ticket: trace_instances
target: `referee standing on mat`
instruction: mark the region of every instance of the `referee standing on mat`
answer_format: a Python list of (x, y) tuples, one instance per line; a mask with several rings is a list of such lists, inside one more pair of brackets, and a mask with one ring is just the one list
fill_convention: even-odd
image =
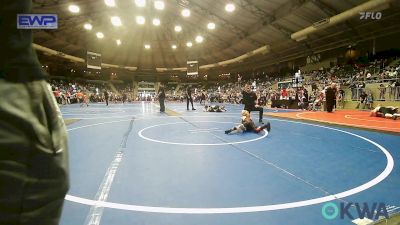
[(191, 86), (188, 86), (186, 90), (187, 106), (187, 110), (189, 110), (189, 102), (191, 103), (192, 109), (192, 110), (196, 110), (193, 105), (192, 90)]
[(17, 30), (17, 14), (31, 14), (32, 0), (0, 0), (0, 7), (0, 224), (15, 225), (57, 225), (59, 221), (65, 196), (69, 188), (68, 175), (68, 153), (66, 128), (54, 96), (46, 80), (48, 76), (42, 69), (32, 45), (32, 30)]
[(243, 91), (242, 90), (243, 100), (242, 99), (244, 106), (245, 104), (244, 110), (247, 110), (248, 112), (255, 111), (259, 111), (259, 123), (263, 123), (263, 108), (257, 105), (256, 106), (257, 95), (251, 90), (251, 86), (248, 84), (246, 84)]
[(165, 112), (165, 97), (166, 99), (165, 91), (163, 86), (160, 86), (158, 92), (158, 98), (160, 105), (160, 112)]
[(107, 90), (105, 88), (103, 95), (104, 95), (105, 103), (106, 101), (106, 106), (110, 105), (109, 104), (109, 94)]

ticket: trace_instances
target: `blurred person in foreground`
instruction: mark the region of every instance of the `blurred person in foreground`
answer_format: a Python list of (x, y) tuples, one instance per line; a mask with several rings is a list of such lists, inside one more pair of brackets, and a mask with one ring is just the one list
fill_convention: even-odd
[(46, 81), (47, 75), (42, 69), (32, 45), (32, 30), (17, 30), (17, 14), (27, 14), (31, 13), (32, 4), (31, 0), (1, 0), (0, 5), (0, 117), (0, 224), (15, 225), (58, 225), (65, 196), (69, 188), (68, 175), (68, 153), (66, 128), (54, 96), (51, 91), (50, 86)]

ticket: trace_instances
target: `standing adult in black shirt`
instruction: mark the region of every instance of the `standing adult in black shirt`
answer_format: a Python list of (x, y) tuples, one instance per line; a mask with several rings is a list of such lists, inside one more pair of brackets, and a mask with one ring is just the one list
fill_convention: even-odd
[(163, 86), (160, 86), (158, 93), (158, 98), (160, 105), (160, 112), (165, 112), (165, 91)]
[(309, 96), (308, 92), (306, 88), (303, 88), (304, 103), (305, 110), (306, 109), (308, 108), (309, 100)]
[(368, 96), (365, 91), (362, 91), (360, 95), (360, 102), (358, 104), (356, 108), (359, 108), (361, 104), (362, 106), (363, 104), (363, 109), (364, 109), (367, 102), (367, 98)]
[(122, 97), (122, 103), (124, 104), (127, 100), (128, 97), (127, 96), (126, 92), (123, 92)]
[(190, 86), (188, 86), (186, 90), (187, 107), (187, 110), (189, 110), (189, 101), (190, 101), (192, 108), (192, 110), (196, 110), (193, 105), (192, 91)]
[(256, 105), (257, 97), (257, 95), (251, 90), (251, 86), (248, 84), (246, 84), (244, 89), (242, 92), (243, 97), (242, 101), (245, 106), (244, 109), (250, 112), (253, 111), (259, 111), (259, 122), (262, 123), (263, 115), (263, 108)]
[(332, 112), (334, 107), (336, 104), (336, 85), (337, 84), (333, 83), (326, 89), (325, 95), (326, 99), (327, 112)]
[(31, 0), (0, 0), (0, 7), (0, 154), (0, 224), (49, 225), (54, 225), (58, 224), (65, 195), (69, 187), (68, 176), (68, 153), (66, 128), (59, 109), (49, 85), (45, 80), (48, 76), (42, 69), (32, 45), (32, 30), (17, 30), (17, 14), (27, 14), (31, 13), (32, 4)]
[(109, 104), (109, 94), (107, 90), (105, 90), (103, 94), (104, 94), (104, 98), (106, 102), (106, 106), (110, 105)]
[(206, 99), (205, 91), (202, 91), (200, 101), (200, 103), (201, 105), (204, 100), (204, 104)]

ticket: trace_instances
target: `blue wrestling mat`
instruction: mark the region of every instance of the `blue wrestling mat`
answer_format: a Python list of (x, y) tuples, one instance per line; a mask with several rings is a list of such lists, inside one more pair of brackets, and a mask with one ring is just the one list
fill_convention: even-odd
[[(400, 181), (398, 160), (400, 156), (400, 138), (394, 135), (354, 129), (313, 124), (265, 117), (272, 125), (271, 132), (225, 135), (223, 131), (240, 123), (241, 105), (226, 105), (227, 112), (219, 113), (202, 112), (202, 106), (198, 105), (196, 111), (186, 111), (186, 104), (165, 104), (171, 113), (160, 113), (157, 105), (152, 103), (136, 103), (111, 105), (93, 104), (88, 107), (71, 106), (61, 107), (64, 119), (76, 119), (74, 123), (68, 125), (69, 135), (71, 186), (65, 203), (61, 224), (66, 225), (137, 225), (261, 225), (354, 224), (361, 221), (356, 205), (365, 203), (370, 207), (384, 206), (388, 214), (396, 213), (400, 205)], [(258, 121), (258, 112), (252, 112), (253, 121)], [(341, 206), (347, 207), (343, 217)], [(371, 222), (377, 219), (375, 210)], [(264, 112), (274, 112), (273, 108)]]

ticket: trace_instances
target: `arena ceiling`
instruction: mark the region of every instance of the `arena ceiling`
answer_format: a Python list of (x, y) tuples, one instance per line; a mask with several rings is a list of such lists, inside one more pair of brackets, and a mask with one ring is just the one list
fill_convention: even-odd
[[(101, 53), (105, 63), (125, 66), (136, 67), (140, 70), (156, 70), (156, 68), (185, 68), (187, 60), (198, 60), (202, 69), (225, 66), (240, 68), (270, 65), (313, 54), (386, 35), (400, 32), (400, 19), (399, 0), (248, 0), (163, 0), (165, 6), (163, 10), (157, 10), (154, 6), (155, 0), (146, 0), (146, 7), (138, 7), (133, 0), (115, 0), (115, 7), (106, 6), (113, 0), (33, 0), (34, 13), (57, 13), (60, 27), (56, 30), (39, 30), (34, 32), (34, 43), (70, 55), (84, 58), (87, 50)], [(361, 21), (359, 12), (336, 24), (325, 26), (336, 16), (343, 17), (343, 13), (368, 2), (377, 4), (370, 11), (383, 13), (380, 20), (369, 18)], [(110, 20), (114, 15), (120, 18), (121, 26), (114, 26)], [(227, 3), (234, 3), (235, 9), (232, 13), (225, 10)], [(293, 35), (306, 28), (315, 30), (300, 36)], [(182, 17), (182, 9), (190, 9), (190, 17)], [(69, 10), (70, 5), (79, 6), (79, 12), (74, 13)], [(137, 23), (137, 16), (143, 16), (146, 21), (141, 25)], [(152, 24), (154, 17), (161, 21), (159, 27)], [(176, 25), (181, 25), (182, 31), (177, 33), (174, 29)], [(83, 27), (87, 23), (92, 24), (92, 29), (88, 30)], [(208, 23), (215, 23), (215, 29), (208, 29)], [(199, 35), (203, 37), (203, 41), (197, 44), (196, 39)], [(95, 35), (101, 31), (105, 37), (101, 39)], [(326, 27), (320, 28), (315, 26), (317, 22)], [(187, 48), (187, 42), (191, 42), (193, 46)], [(120, 46), (116, 43), (120, 39)], [(325, 18), (331, 18), (328, 22)], [(144, 48), (149, 45), (149, 49)], [(175, 45), (176, 49), (171, 48)]]

